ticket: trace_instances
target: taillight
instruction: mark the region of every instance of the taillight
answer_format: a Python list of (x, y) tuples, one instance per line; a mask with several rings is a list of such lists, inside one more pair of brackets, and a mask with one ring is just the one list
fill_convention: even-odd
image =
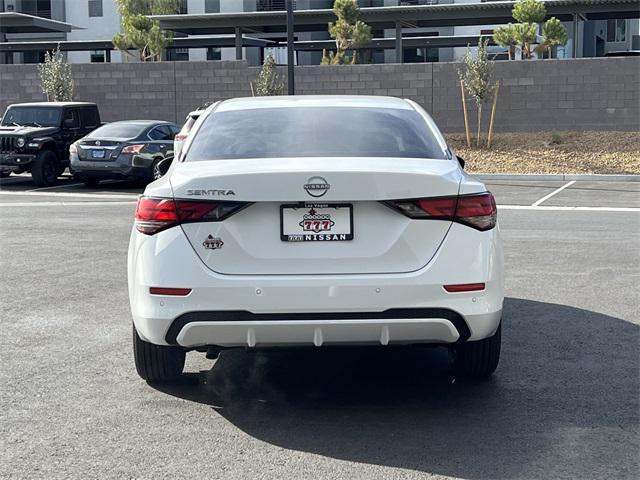
[(188, 134), (184, 134), (178, 133), (180, 134), (175, 135), (175, 140), (185, 140), (188, 136)]
[(149, 197), (144, 196), (139, 199), (135, 214), (135, 225), (137, 230), (143, 234), (152, 235), (161, 231), (183, 223), (223, 220), (246, 205), (245, 203), (178, 200)]
[(69, 148), (69, 153), (72, 154), (77, 154), (77, 147), (75, 143), (72, 143)]
[(485, 193), (459, 196), (427, 198), (423, 199), (391, 201), (386, 203), (411, 218), (420, 219), (451, 220), (482, 231), (488, 230), (495, 227), (497, 219), (497, 209), (493, 195), (489, 191)]
[(123, 148), (121, 152), (121, 153), (126, 154), (131, 154), (136, 155), (140, 153), (145, 146), (144, 144), (134, 144), (132, 145), (128, 145)]
[(482, 231), (488, 230), (495, 227), (497, 219), (497, 209), (493, 194), (488, 193), (477, 195), (459, 196), (454, 221), (467, 225)]
[(451, 220), (455, 212), (457, 197), (439, 197), (433, 198), (392, 202), (390, 203), (411, 218), (420, 219), (438, 219)]

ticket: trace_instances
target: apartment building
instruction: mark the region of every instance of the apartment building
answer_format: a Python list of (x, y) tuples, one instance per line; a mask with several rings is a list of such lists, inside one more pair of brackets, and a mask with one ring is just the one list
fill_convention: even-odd
[[(33, 34), (12, 34), (6, 36), (6, 42), (58, 40), (110, 40), (121, 28), (115, 0), (0, 0), (0, 11), (14, 11), (67, 22), (80, 28), (69, 33)], [(613, 19), (580, 22), (577, 32), (579, 38), (577, 56), (603, 56), (610, 52), (640, 49), (640, 21), (636, 19)], [(280, 10), (285, 9), (285, 0), (180, 0), (180, 14), (229, 13)], [(414, 28), (406, 24), (402, 29), (402, 37), (453, 36), (491, 34), (497, 25), (448, 26), (425, 28)], [(466, 47), (430, 48), (405, 47), (401, 56), (405, 63), (448, 61), (457, 60), (463, 55)], [(235, 48), (205, 48), (173, 49), (167, 50), (167, 60), (184, 61), (226, 60), (236, 58)], [(411, 8), (416, 5), (424, 5), (462, 3), (484, 3), (486, 0), (358, 0), (362, 8), (395, 6)], [(103, 62), (107, 60), (105, 51), (72, 51), (67, 53), (68, 60), (72, 63)], [(295, 10), (324, 9), (332, 8), (333, 0), (295, 0)], [(391, 63), (397, 60), (394, 50), (373, 50), (367, 53), (367, 61), (377, 63)], [(43, 52), (10, 53), (9, 60), (15, 63), (33, 63), (42, 61)], [(265, 51), (255, 47), (243, 48), (243, 56), (250, 64), (259, 65), (265, 55)], [(321, 51), (299, 51), (297, 55), (297, 64), (316, 64), (320, 62)], [(326, 40), (330, 38), (326, 30), (296, 32), (296, 40)], [(568, 57), (573, 55), (573, 26), (568, 22), (569, 43), (557, 53), (561, 57)], [(395, 28), (373, 30), (374, 38), (394, 38), (396, 34)], [(286, 49), (282, 47), (265, 49), (283, 64), (286, 58)], [(285, 41), (282, 33), (261, 32), (255, 35), (272, 40)], [(114, 62), (133, 61), (115, 50), (109, 60)], [(492, 47), (495, 54), (502, 53), (500, 47)]]

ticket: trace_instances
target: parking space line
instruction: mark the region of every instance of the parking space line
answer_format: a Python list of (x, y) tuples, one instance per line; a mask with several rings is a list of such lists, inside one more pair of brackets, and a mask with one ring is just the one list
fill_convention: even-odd
[(95, 202), (91, 201), (81, 202), (66, 202), (62, 201), (58, 202), (48, 201), (42, 202), (0, 202), (0, 207), (10, 207), (53, 206), (93, 206), (116, 205), (135, 205), (136, 201), (115, 201)]
[(138, 199), (139, 194), (111, 194), (89, 193), (61, 192), (51, 192), (29, 191), (14, 191), (0, 190), (0, 195), (29, 196), (65, 197), (76, 198), (98, 198), (109, 199)]
[(576, 183), (576, 180), (572, 180), (566, 184), (547, 195), (538, 200), (531, 205), (532, 207), (536, 207), (540, 205), (542, 203), (555, 195), (563, 190)]
[(28, 190), (26, 191), (29, 192), (34, 192), (38, 191), (54, 189), (59, 188), (64, 188), (74, 186), (84, 185), (80, 182), (78, 183), (67, 184), (61, 185), (57, 185), (48, 187), (44, 187)]
[(610, 212), (640, 212), (640, 208), (634, 207), (594, 207), (572, 206), (538, 206), (530, 205), (532, 206), (524, 205), (498, 205), (498, 210), (520, 210), (543, 211), (587, 211)]

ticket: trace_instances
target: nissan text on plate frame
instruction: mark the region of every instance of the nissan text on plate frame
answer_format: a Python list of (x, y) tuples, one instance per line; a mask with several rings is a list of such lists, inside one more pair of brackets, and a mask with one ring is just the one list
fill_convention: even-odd
[(128, 272), (135, 363), (140, 376), (150, 382), (169, 382), (181, 376), (187, 351), (205, 352), (213, 358), (224, 348), (321, 347), (335, 345), (442, 345), (449, 349), (456, 375), (488, 378), (497, 367), (500, 351), (503, 292), (503, 261), (495, 201), (483, 184), (465, 173), (429, 115), (413, 101), (387, 97), (345, 96), (291, 96), (233, 99), (213, 104), (197, 119), (180, 155), (164, 177), (148, 185), (138, 203), (129, 247)]

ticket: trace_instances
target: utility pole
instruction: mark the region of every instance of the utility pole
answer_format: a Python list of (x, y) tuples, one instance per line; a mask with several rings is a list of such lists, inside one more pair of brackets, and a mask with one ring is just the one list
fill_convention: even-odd
[(286, 0), (286, 5), (287, 19), (286, 23), (287, 31), (287, 63), (288, 95), (295, 95), (294, 64), (294, 23), (293, 4), (293, 0)]

